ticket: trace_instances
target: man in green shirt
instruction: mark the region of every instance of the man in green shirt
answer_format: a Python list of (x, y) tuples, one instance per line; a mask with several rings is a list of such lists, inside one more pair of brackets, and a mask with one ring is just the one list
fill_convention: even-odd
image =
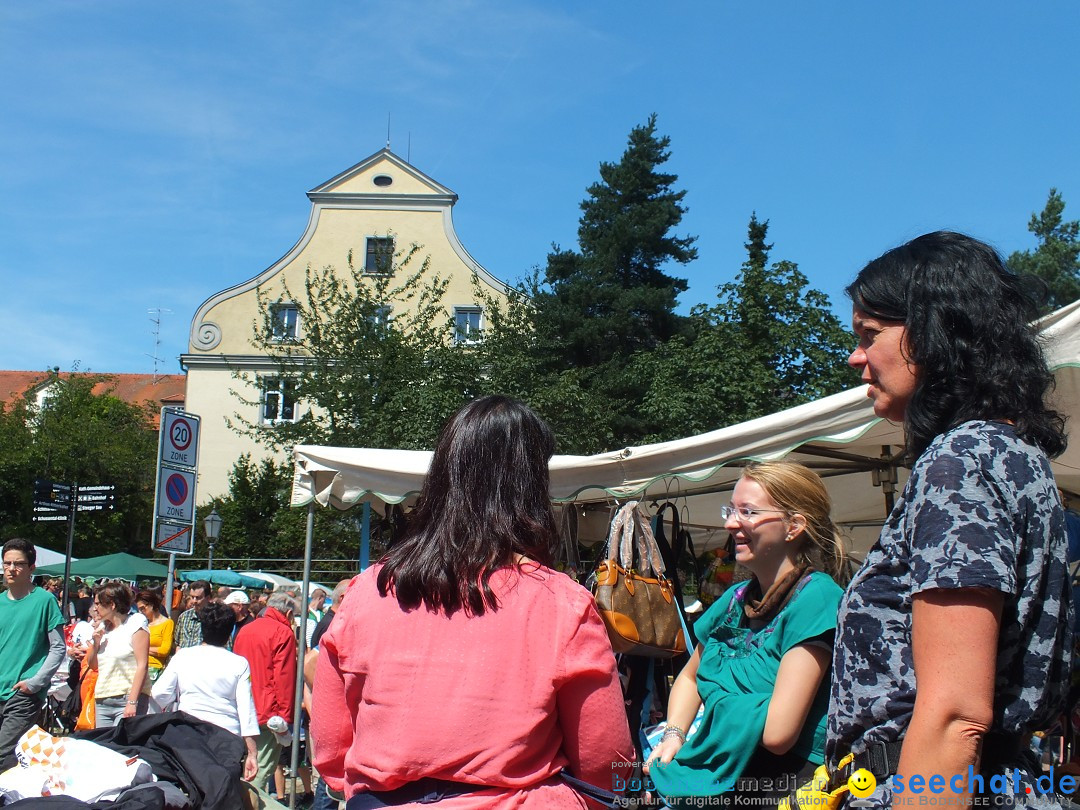
[(55, 597), (47, 591), (34, 585), (32, 579), (36, 558), (36, 550), (33, 544), (23, 538), (12, 538), (3, 545), (2, 557), (5, 592), (0, 595), (0, 768), (5, 769), (14, 763), (14, 750), (21, 736), (39, 720), (47, 695), (49, 682), (63, 660), (65, 651), (62, 629), (64, 622)]

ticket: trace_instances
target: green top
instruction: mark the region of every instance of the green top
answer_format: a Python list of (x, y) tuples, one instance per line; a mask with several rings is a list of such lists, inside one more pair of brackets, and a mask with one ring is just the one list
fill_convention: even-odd
[[(700, 726), (668, 765), (654, 764), (649, 773), (659, 793), (665, 797), (716, 795), (733, 789), (760, 742), (781, 658), (792, 647), (819, 637), (831, 645), (842, 589), (827, 575), (816, 571), (801, 580), (794, 595), (776, 616), (757, 631), (747, 628), (743, 608), (743, 597), (748, 581), (730, 587), (695, 624), (695, 632), (703, 649), (697, 675), (698, 690), (703, 702), (704, 712)], [(793, 752), (815, 763), (823, 763), (829, 682), (826, 677), (820, 686)]]
[(26, 596), (19, 600), (11, 599), (8, 592), (0, 593), (0, 701), (5, 701), (13, 696), (15, 684), (35, 675), (44, 663), (49, 649), (48, 632), (65, 624), (54, 595), (36, 585)]

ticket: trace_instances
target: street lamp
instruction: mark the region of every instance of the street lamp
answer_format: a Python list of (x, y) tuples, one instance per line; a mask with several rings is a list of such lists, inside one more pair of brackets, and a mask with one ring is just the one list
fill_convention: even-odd
[(209, 547), (208, 570), (212, 571), (213, 567), (213, 553), (214, 545), (220, 535), (221, 528), (223, 521), (216, 511), (216, 507), (213, 507), (211, 513), (204, 519), (204, 528)]

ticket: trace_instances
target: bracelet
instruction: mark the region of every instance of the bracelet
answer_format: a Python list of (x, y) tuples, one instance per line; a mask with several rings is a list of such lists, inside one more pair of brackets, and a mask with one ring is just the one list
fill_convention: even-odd
[(127, 700), (127, 704), (130, 705), (137, 705), (138, 701), (139, 700)]
[(661, 737), (661, 742), (662, 742), (671, 737), (678, 738), (682, 743), (686, 743), (686, 732), (678, 726), (672, 725), (667, 725)]

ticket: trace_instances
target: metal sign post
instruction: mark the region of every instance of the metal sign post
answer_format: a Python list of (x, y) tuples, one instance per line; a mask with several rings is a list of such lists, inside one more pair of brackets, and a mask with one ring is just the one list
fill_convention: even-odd
[(65, 557), (61, 605), (61, 614), (66, 622), (68, 618), (69, 581), (74, 538), (75, 519), (78, 503), (78, 484), (74, 483), (71, 487), (71, 499), (69, 503), (69, 523)]
[(93, 512), (112, 511), (115, 507), (115, 485), (80, 486), (76, 483), (62, 485), (49, 480), (39, 479), (34, 482), (33, 522), (68, 522), (68, 529), (61, 601), (62, 614), (66, 617), (69, 600), (69, 584), (71, 560), (73, 551), (76, 512)]
[(197, 463), (201, 420), (199, 416), (177, 408), (165, 407), (161, 411), (153, 526), (151, 542), (152, 551), (169, 553), (168, 575), (166, 583), (166, 603), (171, 616), (176, 554), (192, 555), (194, 551), (196, 504)]

